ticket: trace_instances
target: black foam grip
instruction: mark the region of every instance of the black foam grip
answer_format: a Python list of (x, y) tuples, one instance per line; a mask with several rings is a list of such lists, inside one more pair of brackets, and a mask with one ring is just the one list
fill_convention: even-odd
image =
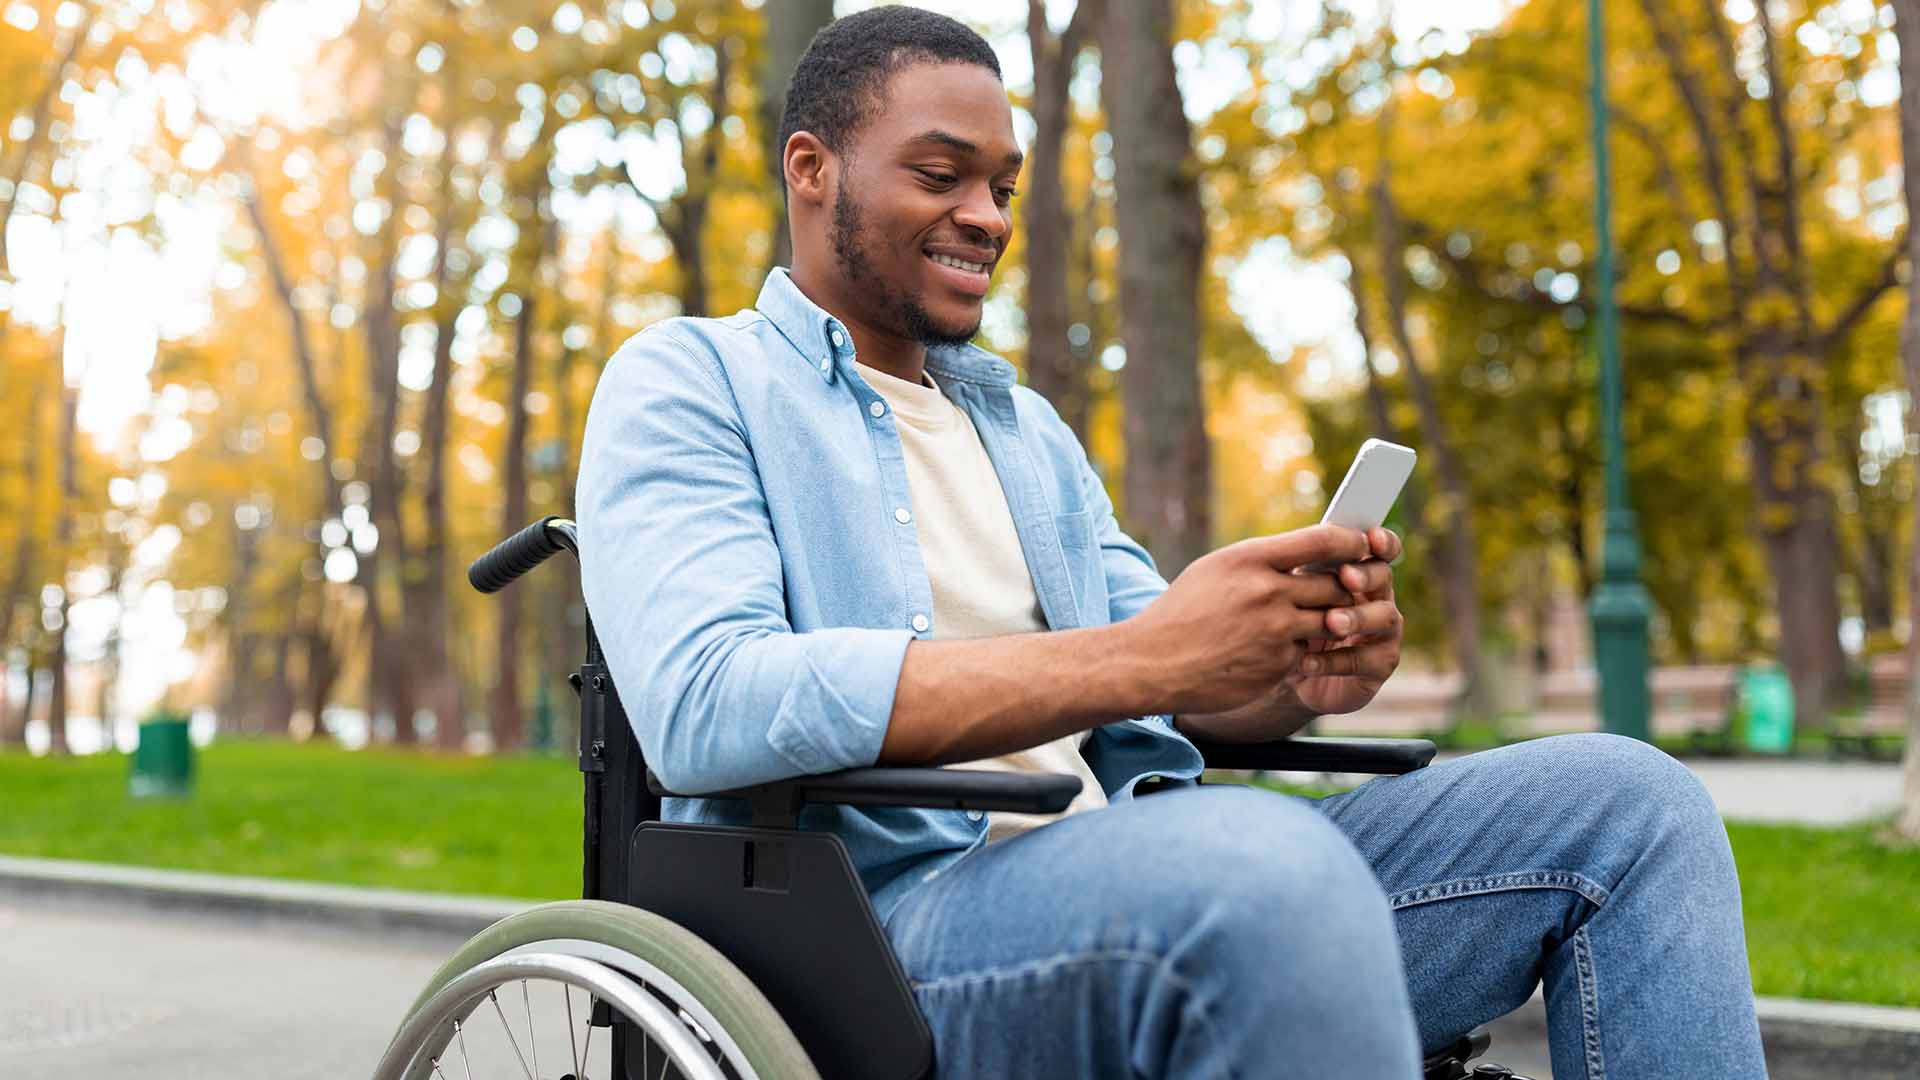
[(564, 547), (549, 534), (548, 526), (556, 517), (550, 514), (497, 544), (471, 564), (468, 575), (470, 583), (481, 593), (497, 592), (559, 551)]
[(1435, 756), (1436, 748), (1431, 741), (1420, 739), (1295, 737), (1260, 743), (1229, 743), (1188, 736), (1211, 768), (1287, 771), (1351, 772), (1396, 775), (1423, 769)]
[[(868, 767), (800, 777), (756, 788), (718, 792), (699, 797), (742, 798), (783, 786), (794, 789), (804, 804), (885, 805), (930, 808), (951, 808), (1034, 813), (1063, 812), (1083, 786), (1077, 777), (1055, 773), (1018, 773), (960, 768)], [(656, 795), (671, 796), (679, 794), (664, 787), (650, 769), (647, 775), (648, 788)]]

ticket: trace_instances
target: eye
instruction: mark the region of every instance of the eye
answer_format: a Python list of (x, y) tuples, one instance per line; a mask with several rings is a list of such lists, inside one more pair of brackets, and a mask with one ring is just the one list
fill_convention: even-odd
[(995, 189), (996, 200), (1003, 206), (1009, 204), (1017, 196), (1018, 192), (1013, 187), (1003, 187)]
[(922, 177), (931, 183), (944, 186), (950, 185), (956, 181), (957, 177), (925, 169), (914, 169)]

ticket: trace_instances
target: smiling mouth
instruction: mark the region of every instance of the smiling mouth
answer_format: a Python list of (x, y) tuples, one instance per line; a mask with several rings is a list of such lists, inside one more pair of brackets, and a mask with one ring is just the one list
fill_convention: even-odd
[(949, 267), (970, 273), (985, 274), (988, 268), (988, 264), (971, 262), (947, 255), (929, 252), (928, 257), (937, 264)]

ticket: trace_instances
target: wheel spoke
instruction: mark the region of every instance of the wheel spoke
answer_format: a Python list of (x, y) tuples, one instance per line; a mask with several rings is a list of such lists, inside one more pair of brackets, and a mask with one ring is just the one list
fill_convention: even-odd
[(467, 1080), (472, 1080), (470, 1061), (464, 1042), (464, 1032), (460, 1021), (454, 1020), (454, 1027), (455, 1034), (460, 1046), (463, 1060), (463, 1067)]
[(586, 1036), (582, 1054), (581, 1075), (584, 1075), (586, 1065), (590, 1055), (590, 1050), (594, 1029), (591, 1019), (594, 1002), (593, 996), (589, 994), (588, 1016)]
[(505, 1033), (528, 1080), (539, 1080), (528, 1066), (526, 1059), (519, 1047), (512, 1031), (504, 1015), (504, 1011), (497, 999), (497, 993), (489, 990), (487, 997), (493, 1005)]
[(584, 1073), (584, 1066), (581, 1061), (578, 1044), (575, 1038), (571, 1005), (571, 986), (563, 983), (562, 986), (566, 1004), (567, 1023), (570, 1047), (574, 1069), (573, 1075), (577, 1078)]
[(434, 1074), (444, 1080), (448, 1080), (440, 1067), (438, 1057), (430, 1059), (432, 1070)]
[(529, 1051), (533, 1060), (533, 1071), (537, 1080), (540, 1072), (538, 1061), (537, 1046), (533, 1022), (531, 1015), (530, 994), (526, 982), (523, 978), (520, 982), (523, 993), (523, 1007), (525, 1011), (529, 1036)]

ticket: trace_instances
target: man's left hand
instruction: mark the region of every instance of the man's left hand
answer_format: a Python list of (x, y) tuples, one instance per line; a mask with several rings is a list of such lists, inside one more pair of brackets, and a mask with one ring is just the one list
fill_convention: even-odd
[(1329, 609), (1326, 614), (1327, 628), (1338, 638), (1311, 642), (1291, 689), (1303, 708), (1315, 714), (1353, 713), (1370, 702), (1397, 666), (1401, 655), (1404, 620), (1394, 601), (1391, 564), (1402, 552), (1401, 540), (1394, 533), (1381, 527), (1367, 531), (1373, 557), (1364, 562), (1345, 564), (1336, 571), (1340, 581), (1354, 597), (1354, 605)]

